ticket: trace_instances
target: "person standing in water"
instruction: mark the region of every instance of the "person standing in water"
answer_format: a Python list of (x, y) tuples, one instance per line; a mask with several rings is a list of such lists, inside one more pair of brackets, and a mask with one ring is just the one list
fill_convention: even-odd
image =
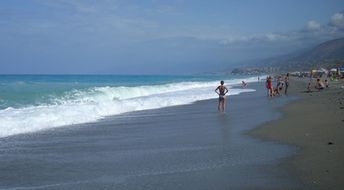
[(247, 83), (244, 81), (242, 81), (242, 88), (246, 88), (247, 87)]
[(219, 96), (218, 109), (221, 112), (225, 112), (226, 98), (226, 93), (228, 93), (228, 89), (224, 86), (224, 81), (220, 81), (221, 85), (216, 88), (215, 91)]
[(287, 95), (287, 91), (289, 86), (289, 73), (287, 73), (284, 80), (285, 88), (285, 95)]
[(268, 76), (266, 82), (266, 87), (268, 90), (268, 96), (272, 97), (274, 95), (274, 91), (272, 81), (272, 77), (270, 76)]

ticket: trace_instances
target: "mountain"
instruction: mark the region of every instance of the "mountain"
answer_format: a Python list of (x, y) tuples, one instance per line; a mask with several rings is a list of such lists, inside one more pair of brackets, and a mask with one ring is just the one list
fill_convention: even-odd
[(338, 39), (330, 40), (302, 52), (275, 57), (270, 58), (258, 61), (258, 63), (247, 65), (242, 68), (233, 69), (234, 73), (239, 72), (240, 74), (245, 73), (245, 70), (249, 71), (256, 70), (263, 72), (272, 72), (294, 71), (298, 71), (302, 70), (307, 71), (311, 69), (315, 69), (321, 67), (328, 68), (342, 66), (344, 65), (344, 38), (340, 38)]
[(319, 45), (307, 52), (300, 56), (295, 59), (298, 61), (306, 62), (309, 61), (318, 61), (333, 60), (344, 59), (344, 38), (339, 38), (341, 39), (337, 39), (325, 42)]

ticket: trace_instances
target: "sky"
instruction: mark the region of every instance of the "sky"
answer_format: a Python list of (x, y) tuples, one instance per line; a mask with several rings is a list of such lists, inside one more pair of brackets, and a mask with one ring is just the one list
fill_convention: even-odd
[(301, 51), (328, 40), (344, 37), (344, 1), (340, 0), (229, 0), (0, 0), (0, 74), (189, 74), (218, 71), (224, 70), (249, 61), (258, 61), (265, 58)]

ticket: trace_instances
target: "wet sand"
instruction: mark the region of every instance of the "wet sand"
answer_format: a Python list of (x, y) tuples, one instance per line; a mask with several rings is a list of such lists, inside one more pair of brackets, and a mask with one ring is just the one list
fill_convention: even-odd
[(302, 187), (298, 180), (281, 163), (299, 151), (296, 147), (271, 141), (266, 141), (248, 136), (247, 132), (266, 122), (280, 118), (281, 114), (275, 110), (288, 103), (294, 98), (290, 97), (272, 100), (266, 97), (263, 83), (258, 84), (249, 84), (249, 88), (256, 88), (258, 91), (229, 97), (228, 110), (226, 114), (217, 113), (217, 99), (197, 102), (195, 104), (129, 113), (107, 118), (102, 121), (76, 126), (71, 126), (29, 134), (14, 136), (0, 139), (0, 189), (114, 189), (118, 190), (155, 189), (174, 190), (207, 189), (211, 190), (244, 189), (272, 190), (279, 189), (298, 189)]
[[(281, 110), (284, 115), (282, 119), (270, 122), (263, 126), (251, 132), (250, 134), (263, 138), (272, 140), (276, 142), (292, 144), (302, 148), (300, 152), (289, 161), (284, 162), (284, 167), (290, 169), (294, 175), (303, 181), (304, 189), (344, 189), (344, 182), (343, 178), (344, 170), (344, 89), (340, 87), (344, 85), (344, 81), (330, 82), (330, 88), (318, 92), (312, 84), (313, 92), (309, 93), (305, 92), (309, 79), (303, 79), (293, 78), (291, 81), (290, 91), (289, 95), (299, 97), (299, 99), (286, 106)], [(313, 83), (316, 81), (313, 78)]]

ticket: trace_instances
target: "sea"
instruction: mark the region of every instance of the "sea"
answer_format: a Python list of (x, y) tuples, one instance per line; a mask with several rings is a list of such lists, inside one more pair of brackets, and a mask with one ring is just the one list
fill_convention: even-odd
[[(269, 121), (282, 117), (278, 110), (290, 101), (292, 97), (267, 98), (264, 83), (257, 81), (257, 76), (157, 76), (93, 75), (0, 75), (0, 190), (14, 190), (43, 189), (60, 190), (81, 189), (85, 190), (104, 189), (129, 190), (153, 189), (172, 190), (176, 189), (185, 190), (195, 189), (200, 190), (215, 189), (219, 190), (232, 189), (244, 190), (251, 189), (305, 189), (295, 176), (287, 169), (283, 167), (282, 161), (294, 155), (299, 150), (295, 147), (246, 135), (251, 130)], [(223, 79), (229, 91), (226, 113), (219, 113), (217, 109), (217, 95), (214, 91)], [(248, 82), (247, 88), (242, 88), (241, 81)]]
[(0, 138), (9, 136), (46, 130), (58, 127), (69, 126), (86, 123), (95, 122), (110, 116), (131, 112), (161, 108), (173, 106), (189, 104), (202, 100), (218, 98), (214, 91), (219, 84), (220, 80), (224, 80), (226, 85), (229, 89), (229, 95), (236, 95), (242, 93), (255, 91), (249, 88), (242, 89), (240, 84), (243, 80), (248, 83), (257, 81), (257, 76), (218, 76), (211, 75), (179, 76), (135, 75), (0, 75)]

